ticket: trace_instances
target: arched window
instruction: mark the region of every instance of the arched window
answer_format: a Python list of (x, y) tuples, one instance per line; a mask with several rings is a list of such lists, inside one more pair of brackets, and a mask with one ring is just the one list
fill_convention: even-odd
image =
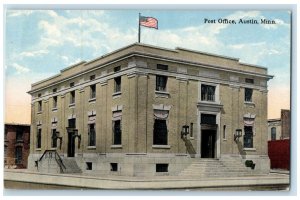
[(276, 140), (276, 127), (272, 127), (271, 130), (271, 140)]

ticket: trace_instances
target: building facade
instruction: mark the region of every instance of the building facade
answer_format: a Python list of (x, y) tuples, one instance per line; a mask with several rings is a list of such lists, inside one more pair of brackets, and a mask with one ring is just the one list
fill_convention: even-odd
[(57, 75), (33, 84), (29, 92), (32, 96), (32, 114), (31, 135), (32, 139), (29, 165), (32, 170), (41, 169), (41, 161), (46, 150), (56, 151), (60, 160), (70, 160), (75, 161), (79, 168), (85, 173), (113, 174), (139, 176), (150, 176), (165, 173), (175, 175), (190, 165), (194, 159), (234, 159), (243, 162), (250, 159), (254, 161), (256, 165), (255, 170), (262, 172), (269, 172), (269, 161), (267, 147), (267, 82), (272, 76), (268, 75), (266, 68), (242, 63), (237, 59), (180, 48), (168, 49), (136, 43), (87, 62), (82, 62), (64, 69)]
[(27, 160), (29, 155), (30, 141), (30, 125), (24, 124), (17, 124), (7, 123), (6, 125), (5, 123), (4, 148), (4, 167), (7, 168), (27, 168)]
[(291, 130), (290, 131), (291, 123), (291, 117), (290, 110), (282, 109), (281, 110), (281, 118), (275, 119), (269, 119), (268, 122), (268, 140), (277, 140), (288, 139), (290, 138)]

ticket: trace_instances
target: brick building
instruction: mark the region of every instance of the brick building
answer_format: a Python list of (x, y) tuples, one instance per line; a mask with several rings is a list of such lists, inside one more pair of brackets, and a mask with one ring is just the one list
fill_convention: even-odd
[(11, 124), (7, 123), (6, 125), (5, 123), (4, 148), (4, 162), (5, 168), (27, 168), (27, 160), (29, 155), (30, 139), (30, 125), (24, 124)]
[[(269, 172), (269, 160), (267, 152), (267, 88), (267, 81), (273, 77), (267, 74), (267, 68), (241, 63), (238, 59), (180, 48), (170, 49), (136, 43), (89, 61), (84, 61), (64, 69), (57, 75), (33, 84), (29, 92), (32, 96), (32, 112), (31, 135), (32, 139), (29, 163), (29, 168), (33, 170), (52, 172), (68, 171), (67, 168), (88, 173), (128, 175), (137, 176), (150, 176), (164, 174), (177, 175), (189, 167), (196, 160), (227, 160), (243, 163), (247, 160), (252, 160), (256, 164), (255, 171), (265, 173)], [(53, 158), (51, 163), (48, 159)]]
[(282, 109), (281, 110), (281, 118), (275, 119), (269, 119), (268, 122), (268, 140), (274, 140), (289, 139), (291, 134), (291, 128), (290, 130), (291, 124), (291, 117), (290, 110)]

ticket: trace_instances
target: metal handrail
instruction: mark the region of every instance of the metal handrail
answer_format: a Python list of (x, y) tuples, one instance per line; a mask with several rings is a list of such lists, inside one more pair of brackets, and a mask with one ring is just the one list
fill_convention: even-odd
[(51, 155), (52, 158), (52, 152), (53, 154), (54, 152), (54, 157), (59, 166), (62, 172), (64, 168), (65, 169), (66, 169), (65, 165), (63, 163), (61, 158), (57, 152), (56, 150), (45, 150), (43, 154), (39, 160), (37, 161), (41, 161), (46, 154), (47, 154)]

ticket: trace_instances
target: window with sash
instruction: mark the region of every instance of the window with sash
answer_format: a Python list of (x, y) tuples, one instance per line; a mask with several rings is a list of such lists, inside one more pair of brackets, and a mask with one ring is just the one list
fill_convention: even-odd
[(38, 101), (38, 112), (41, 112), (42, 110), (42, 101)]
[(157, 75), (156, 78), (156, 91), (166, 91), (167, 83), (167, 77), (165, 76)]
[(214, 86), (209, 85), (201, 84), (201, 100), (204, 101), (213, 101), (214, 103), (215, 99), (215, 91), (216, 87)]
[(121, 124), (121, 120), (114, 120), (113, 123), (113, 145), (120, 145), (122, 144), (121, 140), (122, 142), (122, 137)]
[(271, 140), (276, 140), (276, 127), (272, 127), (271, 130)]
[(52, 129), (51, 143), (51, 147), (53, 148), (57, 148), (57, 136), (56, 129)]
[(96, 98), (96, 85), (91, 85), (90, 88), (90, 99), (92, 99)]
[(153, 140), (153, 144), (156, 145), (167, 145), (168, 143), (168, 135), (167, 124), (166, 120), (160, 119), (155, 119), (154, 123)]
[(252, 99), (253, 89), (247, 88), (245, 88), (245, 102), (252, 102)]
[(121, 77), (117, 77), (115, 78), (114, 79), (114, 91), (115, 93), (120, 92), (121, 92)]
[(42, 129), (40, 128), (37, 129), (36, 144), (36, 148), (41, 148), (41, 144), (42, 134)]
[(57, 96), (54, 96), (53, 99), (53, 108), (57, 108)]
[(251, 126), (244, 126), (244, 148), (253, 148), (253, 127)]
[(95, 124), (89, 124), (88, 127), (89, 125), (88, 136), (88, 146), (96, 146), (96, 137)]
[(74, 104), (75, 102), (75, 91), (71, 91), (70, 94), (70, 104)]

